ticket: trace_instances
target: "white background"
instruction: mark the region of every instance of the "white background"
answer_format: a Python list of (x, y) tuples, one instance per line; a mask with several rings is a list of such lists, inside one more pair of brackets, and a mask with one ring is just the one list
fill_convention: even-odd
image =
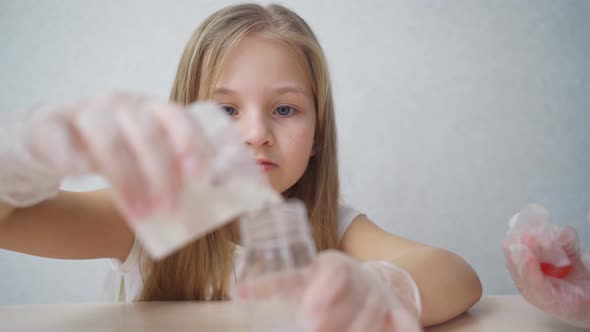
[[(341, 174), (344, 200), (363, 211), (388, 231), (457, 252), (472, 264), (481, 277), (486, 295), (516, 292), (504, 266), (501, 245), (509, 217), (528, 202), (540, 202), (552, 211), (555, 223), (575, 225), (587, 249), (590, 245), (590, 224), (587, 219), (590, 198), (590, 1), (521, 0), (517, 1), (337, 1), (283, 1), (302, 16), (314, 29), (327, 55), (333, 75), (339, 135)], [(14, 111), (41, 102), (71, 101), (115, 88), (144, 92), (167, 99), (182, 49), (194, 29), (208, 15), (230, 1), (29, 1), (1, 0), (0, 5), (0, 111)], [(0, 304), (101, 301), (108, 261), (58, 261), (0, 251)]]

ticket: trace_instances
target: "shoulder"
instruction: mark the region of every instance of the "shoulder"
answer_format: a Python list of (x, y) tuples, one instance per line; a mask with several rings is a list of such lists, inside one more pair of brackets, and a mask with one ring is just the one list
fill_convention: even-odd
[(347, 204), (339, 204), (338, 209), (338, 239), (342, 239), (343, 235), (354, 220), (362, 214), (361, 212)]

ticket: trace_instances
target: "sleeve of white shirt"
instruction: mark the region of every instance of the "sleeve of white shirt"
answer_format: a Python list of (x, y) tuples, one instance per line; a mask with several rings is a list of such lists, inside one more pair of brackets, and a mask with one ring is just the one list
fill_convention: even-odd
[(355, 218), (363, 214), (357, 210), (347, 205), (342, 204), (339, 206), (338, 227), (338, 239), (340, 240), (347, 229)]
[(110, 263), (112, 278), (110, 290), (109, 299), (118, 302), (131, 302), (137, 297), (143, 286), (143, 280), (141, 280), (141, 275), (139, 266), (139, 262), (141, 249), (141, 245), (136, 237), (133, 247), (124, 262), (122, 262), (117, 259), (111, 259)]

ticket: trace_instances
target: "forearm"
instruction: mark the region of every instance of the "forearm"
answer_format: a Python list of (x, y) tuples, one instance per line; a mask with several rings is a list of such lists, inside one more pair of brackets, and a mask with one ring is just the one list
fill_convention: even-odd
[(106, 197), (106, 193), (98, 192), (78, 193), (62, 192), (54, 199), (42, 202), (31, 207), (14, 209), (0, 224), (0, 248), (36, 256), (63, 259), (77, 259), (116, 258), (120, 260), (124, 260), (133, 244), (134, 236), (111, 202)]
[(6, 203), (2, 202), (0, 202), (0, 223), (1, 225), (3, 221), (7, 220), (14, 210), (14, 207)]
[(457, 255), (446, 250), (429, 247), (425, 247), (412, 250), (406, 254), (391, 261), (397, 266), (405, 270), (411, 275), (418, 287), (421, 295), (422, 308), (421, 323), (425, 326), (433, 325), (447, 321), (463, 313), (480, 299), (482, 292), (481, 282), (475, 272), (467, 262)]

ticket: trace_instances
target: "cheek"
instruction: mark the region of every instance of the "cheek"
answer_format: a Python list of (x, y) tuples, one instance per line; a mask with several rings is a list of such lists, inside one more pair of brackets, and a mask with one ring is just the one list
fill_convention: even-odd
[(280, 182), (275, 184), (279, 187), (274, 189), (280, 191), (284, 191), (296, 183), (304, 173), (308, 166), (311, 155), (313, 143), (313, 130), (305, 129), (298, 130), (291, 130), (289, 133), (282, 136), (283, 142), (281, 142), (280, 147), (283, 164), (285, 168), (283, 168), (284, 173)]
[(313, 146), (314, 138), (314, 126), (307, 124), (303, 124), (294, 128), (290, 132), (288, 145), (290, 146), (290, 150), (300, 156), (309, 156)]
[(309, 160), (312, 154), (313, 142), (313, 133), (307, 130), (303, 130), (294, 133), (288, 140), (285, 145), (286, 148), (283, 152), (284, 156), (289, 159), (289, 163), (295, 172), (303, 174), (309, 162)]

